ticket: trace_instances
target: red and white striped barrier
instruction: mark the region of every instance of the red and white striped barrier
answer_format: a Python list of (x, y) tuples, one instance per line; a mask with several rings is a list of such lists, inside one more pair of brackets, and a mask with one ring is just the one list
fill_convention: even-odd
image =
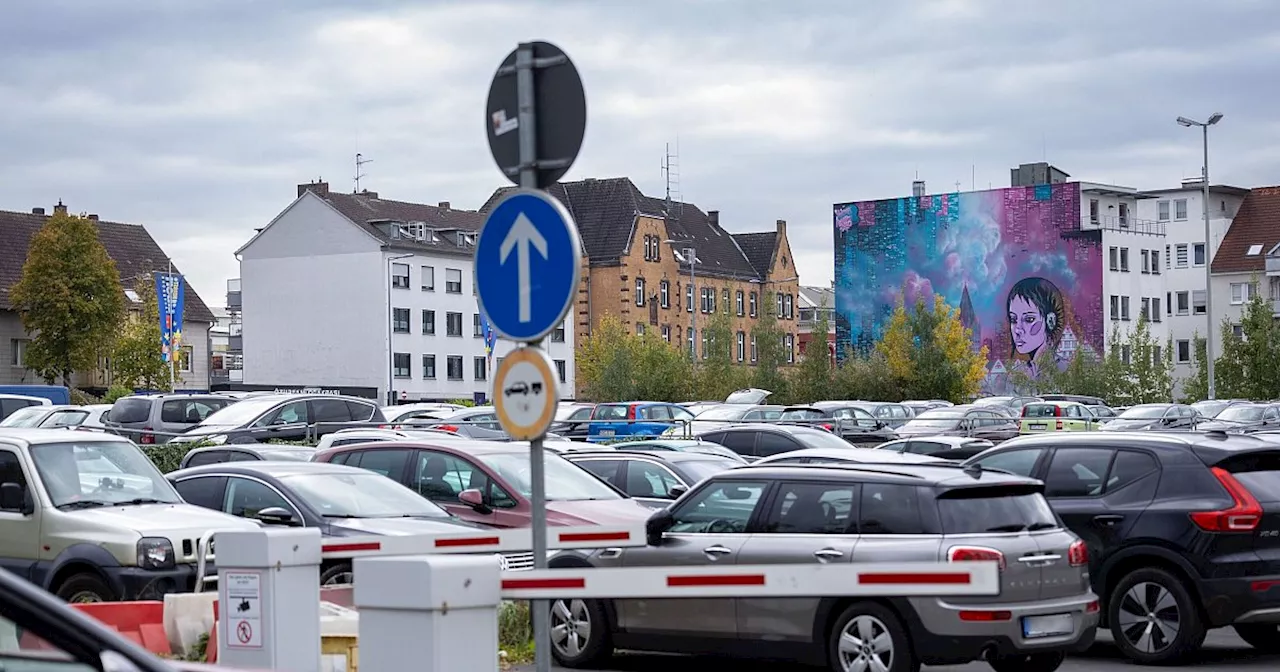
[(551, 599), (582, 598), (643, 599), (737, 597), (902, 596), (995, 596), (1000, 594), (999, 568), (996, 562), (965, 562), (961, 563), (872, 563), (804, 564), (718, 567), (662, 567), (553, 569), (502, 573), (501, 594), (504, 599)]
[[(321, 548), (324, 560), (362, 557), (452, 553), (487, 553), (528, 552), (532, 550), (532, 537), (530, 528), (481, 530), (472, 533), (456, 533), (436, 535), (376, 536), (345, 537), (324, 542)], [(582, 526), (578, 527), (552, 527), (547, 529), (547, 547), (554, 550), (644, 546), (647, 538), (643, 527)]]

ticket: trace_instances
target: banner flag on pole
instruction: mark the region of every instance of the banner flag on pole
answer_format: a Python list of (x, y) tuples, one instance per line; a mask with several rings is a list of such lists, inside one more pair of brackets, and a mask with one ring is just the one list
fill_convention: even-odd
[(154, 276), (157, 295), (158, 310), (160, 323), (162, 356), (165, 362), (175, 362), (177, 354), (181, 352), (184, 304), (184, 280), (181, 274), (156, 272)]

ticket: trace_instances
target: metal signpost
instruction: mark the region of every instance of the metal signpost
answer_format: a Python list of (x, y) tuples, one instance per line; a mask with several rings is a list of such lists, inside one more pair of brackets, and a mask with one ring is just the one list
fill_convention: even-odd
[[(485, 123), (491, 154), (502, 173), (520, 187), (502, 199), (489, 213), (476, 245), (475, 264), (479, 304), (499, 336), (524, 344), (505, 357), (495, 373), (494, 404), (502, 426), (515, 439), (530, 440), (532, 518), (531, 529), (535, 569), (547, 568), (546, 512), (543, 438), (552, 421), (559, 397), (555, 367), (541, 347), (541, 340), (562, 322), (574, 303), (580, 279), (581, 244), (575, 222), (565, 208), (545, 191), (570, 169), (582, 145), (586, 121), (586, 104), (582, 80), (565, 52), (546, 42), (521, 43), (500, 65), (489, 89)], [(532, 602), (536, 671), (547, 672), (550, 668), (548, 601), (539, 599)]]

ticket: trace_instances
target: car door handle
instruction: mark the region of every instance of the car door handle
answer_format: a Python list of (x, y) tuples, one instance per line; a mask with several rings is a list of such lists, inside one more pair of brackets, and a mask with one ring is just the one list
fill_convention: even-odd
[(844, 553), (836, 549), (825, 548), (813, 552), (814, 557), (824, 560), (843, 557)]
[(1018, 558), (1019, 563), (1020, 562), (1031, 564), (1040, 564), (1044, 565), (1051, 564), (1061, 559), (1061, 556), (1056, 554), (1041, 554), (1039, 555), (1029, 555)]
[(598, 558), (605, 559), (610, 559), (619, 557), (622, 552), (622, 548), (608, 548), (601, 551)]
[(1122, 521), (1124, 517), (1122, 515), (1112, 514), (1102, 514), (1094, 517), (1093, 520), (1096, 524), (1107, 526), (1113, 526)]
[(726, 547), (719, 545), (714, 545), (704, 549), (704, 553), (710, 555), (724, 555), (731, 554), (732, 550)]

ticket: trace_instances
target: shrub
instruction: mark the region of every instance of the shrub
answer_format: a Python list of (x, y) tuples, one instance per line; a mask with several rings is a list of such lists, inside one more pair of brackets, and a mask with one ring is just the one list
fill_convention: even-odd
[(530, 603), (526, 601), (504, 601), (500, 606), (498, 614), (499, 622), (499, 647), (508, 663), (518, 663), (527, 662), (532, 659), (533, 643)]
[(73, 388), (69, 390), (70, 403), (74, 405), (85, 405), (102, 403), (99, 398), (80, 389)]
[(132, 390), (124, 386), (118, 385), (112, 385), (107, 391), (103, 399), (103, 403), (110, 403), (112, 404), (121, 397), (129, 396), (133, 394)]

